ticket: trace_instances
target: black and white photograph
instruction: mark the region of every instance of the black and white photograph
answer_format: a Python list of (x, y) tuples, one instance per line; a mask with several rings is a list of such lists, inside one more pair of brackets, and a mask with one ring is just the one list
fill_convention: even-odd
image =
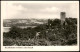
[(78, 23), (79, 17), (79, 2), (75, 1), (22, 1), (24, 2), (16, 1), (10, 1), (6, 2), (8, 1), (3, 1), (1, 4), (1, 10), (2, 26), (2, 41), (3, 39), (2, 44), (2, 46), (77, 46), (79, 41), (78, 40), (78, 29), (79, 21)]

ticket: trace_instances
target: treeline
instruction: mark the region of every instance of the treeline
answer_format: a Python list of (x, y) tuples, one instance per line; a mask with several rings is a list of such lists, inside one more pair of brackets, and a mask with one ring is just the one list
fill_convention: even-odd
[(14, 26), (11, 28), (9, 32), (3, 34), (3, 37), (6, 38), (19, 39), (23, 40), (36, 39), (36, 35), (39, 31), (39, 37), (38, 35), (37, 39), (44, 39), (52, 43), (50, 44), (52, 45), (56, 45), (54, 44), (59, 45), (70, 45), (77, 44), (77, 19), (75, 18), (66, 18), (64, 23), (65, 24), (61, 25), (61, 21), (62, 20), (58, 19), (53, 20), (49, 19), (47, 24), (45, 24), (39, 25), (33, 28), (30, 27), (22, 29), (18, 27)]

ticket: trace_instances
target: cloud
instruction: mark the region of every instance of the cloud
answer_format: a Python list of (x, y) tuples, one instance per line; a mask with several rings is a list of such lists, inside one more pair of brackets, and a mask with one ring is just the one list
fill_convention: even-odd
[(78, 7), (79, 7), (78, 4), (79, 6), (78, 2), (70, 2), (72, 3), (69, 2), (65, 3), (67, 2), (62, 3), (60, 2), (56, 3), (58, 2), (54, 3), (56, 2), (51, 2), (43, 3), (45, 2), (39, 3), (35, 2), (33, 3), (29, 2), (31, 3), (26, 2), (24, 3), (25, 2), (20, 3), (16, 1), (14, 4), (14, 2), (10, 3), (12, 2), (5, 2), (7, 3), (3, 2), (2, 6), (3, 6), (1, 10), (4, 15), (1, 15), (5, 18), (10, 18), (8, 19), (12, 18), (10, 19), (15, 18), (19, 18), (17, 19), (21, 18), (25, 18), (23, 19), (28, 18), (44, 18), (42, 19), (47, 18), (60, 18), (60, 12), (64, 12), (62, 11), (66, 12), (66, 16), (69, 17), (76, 17), (77, 19), (79, 10)]
[(50, 7), (42, 9), (39, 11), (44, 12), (55, 12), (60, 10), (56, 7), (51, 7), (49, 8)]
[(13, 3), (11, 3), (3, 2), (2, 7), (2, 13), (4, 14), (3, 17), (4, 18), (11, 18), (18, 14), (19, 14), (20, 10), (21, 11), (27, 10), (27, 7), (26, 9), (20, 5), (18, 6), (13, 5)]

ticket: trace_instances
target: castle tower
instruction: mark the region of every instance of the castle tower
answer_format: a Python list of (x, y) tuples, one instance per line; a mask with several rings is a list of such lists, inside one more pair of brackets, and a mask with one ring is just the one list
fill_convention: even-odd
[(60, 14), (61, 20), (61, 25), (63, 25), (65, 21), (66, 13), (65, 12), (61, 12)]

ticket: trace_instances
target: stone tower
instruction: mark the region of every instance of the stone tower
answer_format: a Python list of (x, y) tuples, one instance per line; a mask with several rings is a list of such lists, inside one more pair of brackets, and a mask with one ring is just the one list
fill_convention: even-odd
[(61, 24), (62, 26), (65, 22), (66, 13), (65, 12), (61, 12), (60, 14), (61, 20)]

